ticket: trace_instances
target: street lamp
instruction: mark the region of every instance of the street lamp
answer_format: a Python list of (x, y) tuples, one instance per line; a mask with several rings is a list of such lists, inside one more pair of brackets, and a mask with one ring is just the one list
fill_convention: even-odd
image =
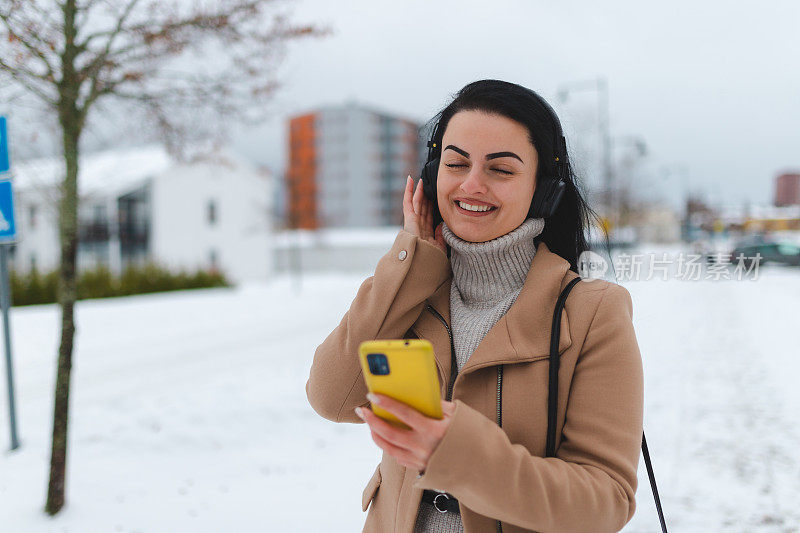
[[(612, 191), (617, 203), (614, 210), (618, 217), (619, 225), (627, 224), (631, 206), (630, 172), (626, 165), (625, 172), (620, 172), (622, 165), (619, 165), (614, 165), (615, 171), (615, 189)], [(634, 150), (636, 159), (641, 159), (647, 156), (648, 152), (647, 145), (643, 137), (636, 135), (613, 136), (611, 140), (612, 148), (612, 153), (623, 144), (631, 146)]]
[(612, 137), (612, 147), (615, 148), (620, 144), (625, 143), (633, 147), (639, 157), (645, 157), (648, 152), (647, 144), (643, 137), (635, 135), (625, 135), (621, 136), (616, 136)]
[(662, 178), (667, 181), (672, 181), (673, 176), (677, 176), (680, 181), (682, 199), (680, 197), (680, 203), (684, 209), (689, 197), (688, 172), (688, 165), (681, 163), (675, 163), (673, 164), (663, 165), (661, 168)]
[(566, 103), (570, 93), (588, 90), (595, 91), (597, 95), (598, 117), (598, 127), (602, 140), (603, 168), (603, 184), (601, 197), (606, 209), (606, 216), (610, 218), (613, 214), (613, 195), (612, 190), (613, 172), (611, 158), (612, 149), (611, 144), (609, 105), (610, 100), (607, 80), (603, 76), (593, 80), (578, 81), (562, 84), (557, 93), (557, 97), (560, 103)]

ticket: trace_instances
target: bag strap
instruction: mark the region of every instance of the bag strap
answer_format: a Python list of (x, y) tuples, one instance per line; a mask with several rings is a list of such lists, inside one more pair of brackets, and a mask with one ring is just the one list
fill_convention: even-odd
[(560, 355), (558, 351), (558, 344), (560, 337), (560, 328), (562, 311), (567, 297), (572, 289), (581, 279), (579, 276), (570, 281), (562, 291), (556, 303), (551, 331), (550, 342), (549, 367), (548, 408), (548, 428), (546, 444), (546, 457), (555, 457), (556, 424), (558, 389), (558, 376), (560, 365)]
[(644, 432), (643, 431), (642, 444), (642, 449), (647, 470), (656, 505), (661, 527), (663, 533), (667, 533), (667, 528), (658, 492), (654, 472), (652, 466)]
[[(562, 313), (567, 297), (572, 289), (582, 278), (577, 277), (568, 283), (561, 293), (556, 303), (551, 331), (549, 363), (548, 408), (548, 427), (546, 445), (546, 457), (555, 457), (556, 424), (558, 389), (558, 375), (560, 364), (560, 355), (558, 351), (558, 343), (560, 336), (560, 326)], [(656, 505), (662, 532), (667, 533), (667, 528), (658, 492), (655, 478), (645, 437), (643, 431), (642, 440), (642, 450), (650, 482)]]

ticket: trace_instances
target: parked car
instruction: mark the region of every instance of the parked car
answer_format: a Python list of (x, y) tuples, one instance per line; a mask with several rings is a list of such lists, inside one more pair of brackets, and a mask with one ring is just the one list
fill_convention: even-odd
[(714, 264), (720, 262), (725, 262), (728, 258), (731, 252), (732, 244), (729, 239), (718, 238), (714, 239), (699, 239), (692, 244), (692, 249), (695, 254), (700, 254), (706, 264)]
[(791, 266), (800, 266), (800, 246), (792, 243), (766, 242), (758, 244), (746, 243), (738, 245), (731, 253), (731, 263), (735, 264), (738, 263), (740, 253), (742, 256), (742, 263), (749, 269), (757, 258), (759, 258), (759, 266), (766, 264), (781, 264)]

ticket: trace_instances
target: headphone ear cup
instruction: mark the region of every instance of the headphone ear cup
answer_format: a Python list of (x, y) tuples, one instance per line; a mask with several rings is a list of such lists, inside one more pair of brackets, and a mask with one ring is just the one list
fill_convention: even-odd
[(438, 170), (440, 159), (436, 158), (427, 162), (423, 168), (421, 176), (424, 194), (427, 198), (435, 203), (437, 202), (437, 188), (436, 183), (438, 174)]
[(554, 214), (557, 208), (566, 187), (563, 179), (543, 179), (541, 184), (536, 187), (529, 211), (528, 218), (549, 218)]
[(438, 207), (437, 188), (437, 181), (440, 158), (437, 157), (432, 160), (427, 162), (423, 168), (421, 176), (423, 189), (423, 193), (428, 200), (432, 203), (433, 209), (433, 224), (434, 230), (443, 220)]

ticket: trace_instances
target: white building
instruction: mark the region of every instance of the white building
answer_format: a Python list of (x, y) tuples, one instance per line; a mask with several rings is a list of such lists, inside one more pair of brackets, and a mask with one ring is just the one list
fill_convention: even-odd
[[(184, 162), (173, 160), (162, 147), (153, 146), (128, 150), (88, 154), (80, 160), (78, 182), (80, 199), (78, 269), (104, 264), (117, 274), (128, 264), (141, 264), (150, 260), (172, 270), (219, 269), (233, 282), (268, 278), (272, 272), (271, 244), (272, 224), (272, 179), (228, 150), (218, 150)], [(56, 158), (19, 163), (12, 168), (15, 197), (18, 240), (12, 252), (12, 268), (25, 273), (35, 266), (41, 272), (56, 269), (59, 261), (57, 210), (58, 189), (63, 177), (63, 160)]]
[(343, 272), (362, 274), (373, 273), (380, 258), (388, 252), (402, 226), (381, 226), (370, 228), (326, 228), (318, 230), (286, 230), (275, 233), (274, 248), (275, 271), (280, 274), (293, 273), (320, 273)]

